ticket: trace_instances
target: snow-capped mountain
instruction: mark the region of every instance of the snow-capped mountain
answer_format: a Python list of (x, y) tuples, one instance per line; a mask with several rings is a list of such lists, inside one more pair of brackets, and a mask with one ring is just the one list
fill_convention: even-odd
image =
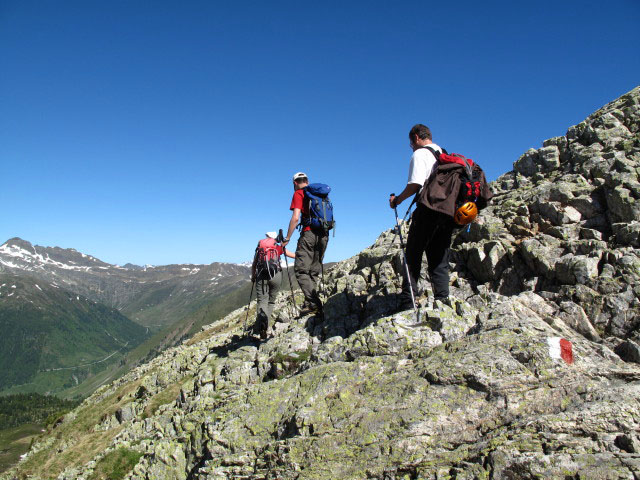
[(29, 276), (51, 285), (58, 286), (119, 310), (133, 320), (145, 326), (158, 327), (172, 323), (194, 311), (214, 298), (248, 282), (250, 274), (250, 266), (227, 263), (214, 263), (207, 265), (182, 264), (161, 266), (113, 265), (73, 249), (38, 246), (19, 238), (12, 238), (0, 246), (0, 272)]
[(51, 268), (80, 271), (87, 271), (93, 268), (98, 268), (107, 269), (109, 265), (89, 255), (82, 254), (74, 249), (62, 249), (58, 247), (46, 247), (34, 246), (29, 242), (16, 237), (9, 240), (0, 246), (0, 265), (10, 268), (25, 270), (44, 270), (47, 268)]

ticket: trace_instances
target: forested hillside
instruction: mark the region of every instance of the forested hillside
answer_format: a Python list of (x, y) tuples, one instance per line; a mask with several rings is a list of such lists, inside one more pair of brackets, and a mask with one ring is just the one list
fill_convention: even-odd
[(77, 405), (78, 402), (60, 399), (54, 396), (47, 396), (34, 393), (23, 394), (0, 396), (0, 430), (16, 427), (29, 423), (46, 425), (70, 410)]

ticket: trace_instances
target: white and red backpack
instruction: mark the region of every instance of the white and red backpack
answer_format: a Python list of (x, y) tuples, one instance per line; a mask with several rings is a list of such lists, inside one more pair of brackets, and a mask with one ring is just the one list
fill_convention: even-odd
[(271, 238), (266, 238), (259, 241), (255, 254), (256, 262), (256, 278), (261, 279), (271, 279), (281, 270), (280, 259), (280, 254), (278, 249), (276, 240)]

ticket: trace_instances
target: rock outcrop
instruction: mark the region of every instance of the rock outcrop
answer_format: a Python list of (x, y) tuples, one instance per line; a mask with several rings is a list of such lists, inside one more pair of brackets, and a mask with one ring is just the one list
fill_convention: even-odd
[(262, 342), (241, 335), (245, 311), (236, 311), (184, 343), (97, 392), (38, 441), (21, 464), (5, 477), (84, 479), (101, 472), (111, 452), (125, 448), (143, 454), (126, 479), (398, 479), (553, 478), (640, 479), (640, 351), (638, 347), (640, 252), (640, 88), (635, 89), (537, 150), (529, 150), (493, 186), (497, 195), (478, 223), (456, 236), (450, 305), (431, 301), (429, 285), (424, 281), (418, 320), (412, 311), (395, 313), (401, 267), (400, 252), (392, 231), (385, 232), (370, 248), (332, 268), (325, 276), (326, 311), (324, 321), (314, 317), (293, 318), (287, 292), (280, 295), (270, 339)]
[(640, 131), (640, 89), (636, 89), (599, 110), (581, 123), (569, 129), (566, 135), (545, 141), (542, 148), (528, 151), (515, 162), (513, 171), (502, 176), (493, 185), (497, 195), (492, 205), (484, 215), (486, 222), (482, 225), (474, 225), (468, 233), (460, 237), (457, 259), (457, 267), (467, 273), (474, 288), (483, 283), (487, 289), (509, 296), (528, 290), (541, 294), (555, 310), (555, 315), (580, 333), (593, 340), (603, 339), (608, 346), (615, 348), (620, 339), (632, 337), (637, 341), (640, 316), (638, 297), (640, 293), (638, 248), (640, 244)]

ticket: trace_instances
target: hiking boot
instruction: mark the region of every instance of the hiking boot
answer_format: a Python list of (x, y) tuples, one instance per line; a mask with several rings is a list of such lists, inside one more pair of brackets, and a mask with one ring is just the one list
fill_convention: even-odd
[(312, 304), (305, 301), (301, 306), (299, 312), (299, 316), (304, 316), (309, 314), (315, 312), (316, 307)]
[(441, 298), (435, 298), (433, 304), (433, 308), (436, 309), (441, 309), (439, 310), (445, 309), (445, 306), (450, 308), (452, 307), (452, 303), (449, 297), (443, 297)]
[(260, 326), (259, 331), (259, 336), (261, 340), (263, 340), (267, 339), (268, 333), (268, 326), (266, 322), (265, 322)]
[(266, 317), (262, 315), (259, 315), (251, 329), (251, 334), (262, 339), (266, 339), (268, 328), (268, 321)]
[(300, 311), (300, 316), (303, 316), (311, 314), (322, 314), (323, 309), (321, 304), (312, 303), (308, 302), (305, 301), (302, 305)]

